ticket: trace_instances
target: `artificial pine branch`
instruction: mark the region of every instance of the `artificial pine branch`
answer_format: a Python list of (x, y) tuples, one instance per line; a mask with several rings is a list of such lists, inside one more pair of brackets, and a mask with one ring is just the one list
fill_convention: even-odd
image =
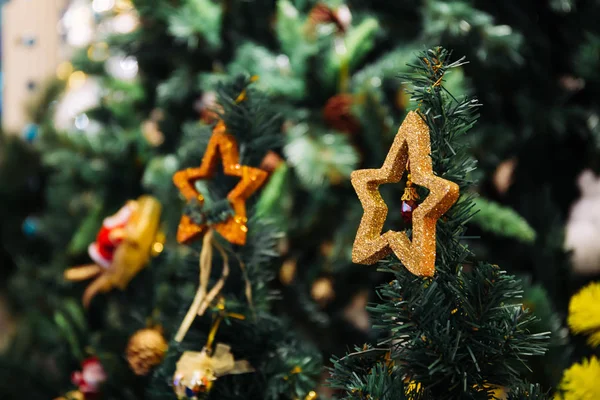
[(279, 130), (282, 122), (280, 116), (273, 112), (273, 107), (265, 95), (251, 87), (252, 82), (261, 78), (238, 75), (229, 82), (220, 84), (217, 88), (218, 103), (223, 107), (222, 117), (230, 133), (234, 135), (240, 146), (240, 163), (253, 166), (259, 165), (267, 150), (276, 148), (283, 142)]
[[(383, 301), (370, 309), (376, 319), (375, 328), (381, 330), (383, 338), (377, 346), (389, 349), (389, 359), (376, 359), (368, 368), (377, 368), (395, 362), (389, 373), (410, 382), (405, 392), (409, 399), (489, 399), (497, 386), (510, 387), (520, 382), (520, 372), (526, 367), (525, 358), (544, 354), (548, 334), (532, 334), (528, 330), (535, 318), (514, 301), (522, 296), (521, 284), (496, 266), (486, 263), (474, 265), (470, 260), (471, 253), (462, 239), (466, 224), (473, 214), (473, 198), (467, 193), (437, 223), (437, 272), (433, 278), (422, 278), (411, 274), (395, 259), (389, 258), (382, 263), (381, 270), (394, 274), (394, 279), (379, 289), (378, 294)], [(466, 193), (473, 183), (469, 178), (476, 163), (468, 154), (460, 138), (476, 123), (479, 104), (474, 98), (457, 99), (443, 88), (445, 74), (464, 64), (464, 59), (452, 62), (448, 51), (438, 46), (419, 54), (416, 63), (411, 65), (413, 71), (403, 76), (411, 88), (410, 92), (430, 130), (434, 173), (459, 185), (462, 193)], [(332, 381), (335, 386), (344, 390), (348, 399), (352, 399), (358, 386), (362, 392), (371, 395), (385, 392), (381, 385), (392, 385), (391, 381), (380, 381), (371, 385), (357, 385), (356, 379), (366, 383), (369, 371), (352, 364), (349, 359), (364, 358), (364, 353), (336, 360)]]

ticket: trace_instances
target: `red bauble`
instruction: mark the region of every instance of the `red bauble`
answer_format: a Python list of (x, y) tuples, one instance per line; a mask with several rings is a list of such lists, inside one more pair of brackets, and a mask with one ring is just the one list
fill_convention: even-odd
[(418, 207), (418, 203), (414, 200), (403, 200), (402, 203), (401, 211), (402, 217), (405, 223), (409, 224), (412, 223), (412, 215), (414, 210)]
[(360, 131), (361, 126), (359, 121), (352, 113), (352, 106), (354, 102), (354, 97), (350, 94), (337, 94), (328, 100), (323, 110), (323, 116), (325, 121), (330, 127), (342, 132), (351, 134), (355, 134)]

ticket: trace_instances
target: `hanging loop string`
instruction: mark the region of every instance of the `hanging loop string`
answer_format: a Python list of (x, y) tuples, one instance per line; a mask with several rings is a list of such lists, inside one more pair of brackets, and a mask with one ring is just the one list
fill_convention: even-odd
[[(184, 339), (196, 316), (202, 316), (222, 290), (228, 277), (230, 272), (229, 257), (226, 251), (218, 241), (214, 239), (214, 231), (210, 228), (205, 234), (199, 260), (200, 276), (199, 286), (191, 306), (182, 322), (175, 337), (175, 341), (180, 342)], [(207, 290), (211, 275), (213, 254), (213, 248), (219, 252), (223, 262), (221, 275), (210, 291)], [(240, 267), (244, 276), (245, 284), (245, 293), (251, 309), (254, 314), (254, 309), (252, 299), (252, 289), (243, 262), (238, 258)]]
[(209, 229), (204, 236), (202, 248), (199, 259), (200, 277), (199, 287), (197, 291), (191, 306), (181, 324), (175, 337), (175, 341), (180, 342), (182, 341), (194, 320), (206, 296), (208, 283), (210, 278), (210, 274), (212, 266), (212, 252), (213, 230)]

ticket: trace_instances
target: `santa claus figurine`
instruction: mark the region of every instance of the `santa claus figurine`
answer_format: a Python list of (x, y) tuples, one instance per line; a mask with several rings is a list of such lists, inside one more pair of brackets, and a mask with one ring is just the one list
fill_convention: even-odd
[(97, 265), (106, 268), (110, 266), (113, 260), (115, 251), (118, 246), (125, 238), (125, 228), (137, 208), (137, 201), (131, 200), (126, 203), (117, 213), (103, 220), (103, 224), (97, 235), (96, 241), (91, 244), (88, 248), (88, 254)]
[(79, 391), (83, 393), (86, 399), (93, 398), (99, 391), (100, 386), (107, 378), (106, 374), (102, 365), (97, 357), (92, 356), (86, 359), (82, 362), (82, 370), (74, 372), (71, 377), (73, 384), (78, 385)]

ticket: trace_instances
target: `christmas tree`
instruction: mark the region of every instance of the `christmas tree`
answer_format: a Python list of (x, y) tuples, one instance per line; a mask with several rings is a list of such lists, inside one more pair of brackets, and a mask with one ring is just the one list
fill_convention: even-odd
[[(594, 116), (598, 41), (594, 34), (597, 5), (565, 1), (533, 6), (511, 1), (506, 7), (484, 2), (367, 2), (261, 1), (78, 1), (97, 22), (94, 39), (77, 49), (71, 61), (60, 66), (57, 79), (32, 109), (31, 122), (23, 136), (32, 144), (12, 143), (3, 146), (0, 192), (5, 286), (3, 290), (14, 323), (3, 359), (1, 391), (18, 397), (22, 386), (12, 382), (32, 382), (30, 397), (50, 398), (74, 389), (70, 373), (81, 370), (80, 362), (96, 354), (108, 377), (101, 392), (107, 397), (174, 396), (172, 385), (177, 362), (185, 350), (201, 352), (216, 321), (222, 318), (213, 343), (230, 344), (235, 360), (246, 360), (257, 372), (219, 377), (211, 389), (211, 397), (305, 398), (317, 388), (323, 362), (362, 342), (376, 343), (389, 323), (382, 305), (370, 315), (364, 311), (367, 301), (379, 302), (373, 288), (390, 280), (392, 276), (351, 262), (351, 247), (363, 212), (350, 183), (350, 173), (357, 168), (380, 167), (409, 106), (412, 79), (397, 79), (397, 75), (412, 71), (415, 55), (424, 48), (441, 44), (468, 58), (470, 65), (453, 67), (443, 86), (457, 97), (474, 92), (484, 105), (481, 117), (468, 136), (455, 138), (462, 156), (433, 162), (457, 166), (470, 156), (479, 160), (479, 169), (455, 171), (446, 178), (478, 192), (472, 210), (456, 219), (454, 227), (437, 232), (458, 266), (453, 238), (468, 242), (474, 254), (462, 273), (479, 289), (478, 261), (491, 277), (501, 274), (483, 259), (526, 278), (524, 304), (541, 318), (531, 324), (529, 334), (552, 331), (551, 347), (545, 358), (532, 358), (529, 379), (547, 389), (557, 384), (567, 363), (561, 319), (553, 311), (565, 312), (571, 287), (561, 233), (576, 192), (575, 176), (596, 157)], [(236, 140), (241, 164), (269, 172), (268, 181), (248, 199), (247, 243), (238, 248), (214, 233), (228, 258), (229, 272), (225, 286), (202, 316), (196, 317), (181, 343), (174, 340), (200, 286), (198, 264), (204, 236), (188, 246), (176, 242), (181, 215), (214, 225), (236, 215), (223, 200), (238, 181), (215, 171), (201, 204), (187, 204), (171, 180), (176, 171), (199, 167), (220, 118)], [(64, 270), (91, 262), (87, 247), (95, 243), (104, 219), (145, 193), (161, 203), (161, 239), (149, 244), (163, 250), (120, 288), (94, 295), (87, 310), (79, 301), (89, 283), (65, 281)], [(169, 347), (164, 362), (140, 379), (124, 358), (130, 338), (139, 330), (160, 325)], [(484, 395), (517, 372), (476, 373), (464, 381), (440, 369), (436, 372), (456, 381), (478, 384), (472, 391)], [(214, 246), (210, 288), (218, 282), (224, 267), (222, 253)], [(416, 370), (400, 370), (432, 394), (432, 377)], [(520, 285), (505, 276), (496, 288), (516, 299)], [(390, 208), (388, 227), (406, 226), (400, 208)], [(383, 197), (400, 201), (404, 187), (382, 186)], [(438, 273), (446, 284), (458, 272), (441, 268)], [(351, 390), (347, 381), (336, 375), (342, 390)], [(461, 237), (465, 225), (477, 240)], [(407, 385), (397, 381), (396, 393), (404, 393)], [(501, 352), (498, 358), (511, 364), (515, 360)], [(451, 320), (441, 308), (435, 317)]]

